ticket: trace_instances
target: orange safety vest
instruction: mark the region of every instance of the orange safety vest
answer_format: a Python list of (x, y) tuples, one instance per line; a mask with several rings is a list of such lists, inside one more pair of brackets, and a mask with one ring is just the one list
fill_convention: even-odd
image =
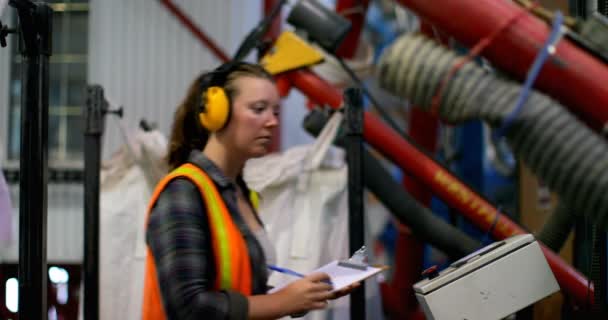
[[(148, 208), (148, 219), (152, 209), (160, 194), (171, 180), (178, 177), (187, 178), (197, 186), (207, 208), (207, 213), (210, 225), (212, 244), (212, 248), (214, 255), (216, 275), (215, 290), (232, 290), (237, 291), (247, 296), (251, 295), (252, 285), (251, 265), (246, 244), (242, 235), (230, 216), (225, 204), (213, 182), (205, 172), (192, 164), (184, 164), (173, 171), (160, 181), (154, 192)], [(162, 320), (166, 319), (162, 303), (154, 259), (148, 246), (147, 251), (143, 298), (143, 305), (142, 320)]]

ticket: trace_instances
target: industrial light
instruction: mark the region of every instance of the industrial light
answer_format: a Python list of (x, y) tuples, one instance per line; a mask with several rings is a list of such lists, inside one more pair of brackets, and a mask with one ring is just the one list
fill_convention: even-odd
[(11, 278), (6, 281), (5, 286), (5, 299), (6, 299), (5, 303), (6, 307), (10, 312), (14, 313), (18, 313), (18, 286), (19, 286), (17, 278)]
[(67, 271), (63, 268), (61, 268), (53, 266), (49, 268), (48, 273), (49, 279), (52, 283), (59, 284), (63, 284), (68, 282), (69, 280), (69, 275)]

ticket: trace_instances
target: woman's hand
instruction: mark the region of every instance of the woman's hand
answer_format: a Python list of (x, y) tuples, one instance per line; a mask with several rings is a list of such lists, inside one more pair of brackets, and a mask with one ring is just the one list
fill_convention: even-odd
[(331, 298), (330, 296), (330, 300), (338, 299), (338, 298), (342, 297), (351, 293), (362, 284), (359, 282), (355, 282), (357, 283), (352, 284), (349, 286), (337, 291), (333, 292)]
[(335, 294), (331, 292), (332, 287), (327, 283), (330, 279), (328, 275), (323, 273), (315, 273), (293, 282), (284, 288), (276, 292), (277, 298), (281, 300), (281, 304), (286, 307), (286, 314), (292, 314), (312, 310), (323, 309), (327, 307), (327, 300), (332, 298)]

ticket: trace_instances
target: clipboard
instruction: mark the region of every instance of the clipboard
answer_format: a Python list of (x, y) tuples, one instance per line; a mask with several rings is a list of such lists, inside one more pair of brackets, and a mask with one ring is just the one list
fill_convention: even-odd
[[(333, 286), (332, 292), (338, 291), (347, 287), (355, 283), (363, 281), (372, 277), (389, 268), (388, 266), (380, 265), (368, 265), (365, 258), (365, 247), (361, 247), (353, 256), (347, 260), (335, 260), (309, 273), (309, 274), (318, 273), (325, 273), (329, 276)], [(293, 281), (290, 281), (289, 281), (271, 289), (268, 293), (273, 293), (281, 289)], [(294, 278), (293, 282), (298, 279)]]
[(383, 271), (389, 268), (386, 266), (367, 266), (365, 270), (357, 269), (341, 265), (339, 261), (334, 261), (312, 272), (313, 273), (322, 272), (328, 274), (332, 282), (333, 286), (332, 292), (341, 290), (357, 282), (361, 282), (378, 274)]

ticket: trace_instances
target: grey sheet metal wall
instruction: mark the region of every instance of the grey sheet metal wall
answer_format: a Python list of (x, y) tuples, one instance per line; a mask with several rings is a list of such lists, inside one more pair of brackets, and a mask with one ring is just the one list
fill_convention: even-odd
[[(97, 83), (103, 85), (106, 94), (115, 104), (124, 106), (124, 123), (127, 128), (135, 128), (142, 117), (159, 124), (159, 128), (166, 134), (169, 132), (174, 110), (181, 100), (189, 84), (200, 71), (216, 67), (220, 62), (173, 17), (159, 1), (141, 0), (93, 0), (90, 9), (89, 60), (89, 83)], [(183, 0), (173, 2), (181, 8), (229, 54), (233, 53), (244, 36), (257, 22), (261, 16), (262, 5), (260, 0)], [(116, 119), (108, 119), (104, 147), (104, 157), (108, 156), (122, 144), (122, 138)]]

